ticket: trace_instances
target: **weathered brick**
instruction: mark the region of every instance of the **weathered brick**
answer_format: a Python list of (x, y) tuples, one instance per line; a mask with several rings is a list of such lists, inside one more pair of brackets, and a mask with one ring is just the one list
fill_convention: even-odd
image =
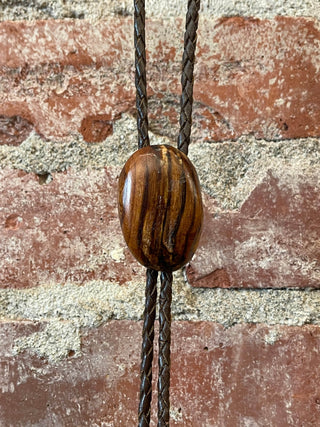
[[(319, 61), (318, 46), (320, 36), (316, 19), (282, 17), (266, 20), (233, 17), (218, 20), (202, 19), (200, 24), (195, 81), (194, 140), (199, 142), (204, 141), (235, 139), (244, 134), (272, 140), (320, 135)], [(123, 111), (131, 111), (134, 106), (132, 18), (110, 18), (92, 25), (87, 21), (60, 21), (4, 22), (0, 23), (0, 48), (3, 53), (0, 59), (1, 94), (0, 114), (8, 117), (19, 116), (31, 123), (38, 132), (48, 138), (70, 138), (72, 133), (80, 132), (83, 122), (98, 115), (106, 115), (112, 121)], [(160, 133), (176, 137), (179, 105), (183, 28), (183, 19), (164, 21), (154, 19), (147, 22), (148, 70), (151, 128)]]
[(18, 145), (26, 139), (30, 134), (33, 129), (33, 127), (31, 123), (19, 116), (14, 116), (10, 117), (4, 116), (0, 116), (0, 146), (5, 144), (10, 145)]
[(145, 273), (138, 266), (124, 244), (118, 220), (116, 200), (117, 172), (111, 168), (107, 171), (87, 171), (79, 173), (70, 171), (65, 174), (54, 174), (51, 182), (40, 186), (38, 175), (15, 171), (4, 170), (0, 172), (2, 194), (0, 212), (1, 235), (0, 256), (0, 287), (30, 287), (46, 282), (60, 282), (71, 281), (80, 282), (96, 278), (114, 280), (120, 283), (125, 283), (135, 277), (142, 277)]
[[(319, 389), (320, 371), (318, 362), (320, 331), (318, 326), (291, 327), (241, 324), (225, 330), (221, 325), (206, 322), (173, 322), (171, 384), (171, 425), (184, 426), (232, 427), (240, 425), (268, 425), (276, 427), (299, 425), (309, 427), (318, 425), (319, 415)], [(99, 328), (86, 330), (82, 334), (82, 356), (74, 357), (71, 348), (68, 358), (57, 364), (52, 364), (29, 351), (16, 355), (12, 354), (16, 338), (36, 332), (42, 327), (38, 324), (1, 322), (0, 327), (1, 345), (0, 354), (0, 385), (2, 392), (0, 400), (0, 424), (8, 427), (28, 425), (83, 426), (131, 426), (135, 425), (138, 400), (140, 343), (141, 323), (125, 321), (112, 321)], [(155, 421), (156, 404), (154, 396), (153, 417)]]
[[(215, 26), (212, 36), (212, 28), (207, 28), (206, 43), (198, 49), (205, 65), (202, 70), (202, 63), (198, 64), (199, 83), (195, 88), (195, 97), (219, 114), (220, 120), (216, 120), (216, 131), (210, 135), (214, 139), (222, 139), (239, 136), (239, 134), (253, 133), (257, 138), (274, 139), (319, 135), (317, 104), (319, 100), (319, 91), (318, 56), (314, 54), (319, 36), (318, 26), (311, 20), (277, 17), (273, 21), (233, 17), (221, 19)], [(215, 46), (211, 52), (209, 46)]]
[(101, 114), (91, 117), (87, 117), (82, 120), (80, 131), (85, 141), (90, 142), (100, 142), (104, 140), (113, 133), (113, 117), (111, 116)]
[(217, 213), (212, 199), (208, 199), (203, 233), (199, 248), (187, 269), (188, 280), (193, 286), (208, 287), (272, 287), (276, 288), (289, 287), (319, 287), (320, 279), (320, 255), (319, 234), (320, 186), (317, 171), (311, 176), (288, 173), (273, 170), (256, 186), (239, 211)]

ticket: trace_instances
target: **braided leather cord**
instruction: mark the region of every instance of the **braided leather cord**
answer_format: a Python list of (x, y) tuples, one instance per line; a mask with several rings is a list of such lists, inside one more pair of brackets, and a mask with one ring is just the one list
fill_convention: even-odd
[[(140, 393), (138, 415), (138, 423), (139, 427), (148, 427), (150, 422), (150, 417), (152, 393), (152, 367), (153, 355), (154, 325), (156, 313), (157, 291), (157, 282), (158, 272), (151, 269), (147, 269), (146, 280), (144, 320), (143, 324), (140, 377)], [(146, 82), (146, 63), (145, 40), (145, 0), (134, 0), (134, 35), (135, 57), (135, 77), (137, 118), (138, 140), (138, 149), (150, 145), (148, 133), (148, 108)]]
[(171, 272), (161, 272), (161, 289), (159, 299), (159, 355), (158, 364), (159, 368), (158, 389), (158, 427), (164, 427), (169, 425), (170, 411), (170, 401), (169, 397), (170, 381), (170, 355), (171, 333), (171, 312), (172, 290), (172, 284), (173, 278)]
[(145, 305), (142, 338), (141, 364), (140, 377), (140, 398), (138, 414), (139, 427), (148, 427), (150, 422), (150, 412), (152, 393), (152, 371), (153, 351), (154, 329), (154, 325), (156, 313), (157, 287), (157, 282), (158, 272), (151, 269), (147, 269), (147, 277), (145, 295)]
[(186, 18), (186, 24), (184, 40), (184, 48), (182, 64), (182, 74), (181, 78), (182, 92), (180, 104), (181, 108), (180, 117), (180, 130), (178, 140), (178, 148), (187, 155), (188, 153), (188, 147), (190, 143), (190, 139), (192, 122), (193, 91), (195, 54), (196, 46), (199, 12), (200, 4), (200, 0), (188, 0), (188, 8)]
[(134, 0), (134, 34), (135, 56), (135, 74), (136, 96), (137, 119), (138, 137), (138, 147), (141, 148), (150, 145), (148, 133), (148, 107), (146, 83), (146, 63), (145, 40), (145, 0)]
[[(170, 381), (170, 360), (171, 326), (172, 272), (161, 272), (161, 290), (159, 300), (159, 367), (158, 390), (158, 427), (164, 427), (169, 426), (170, 412), (170, 401), (169, 397)], [(152, 269), (147, 269), (144, 319), (142, 337), (140, 398), (138, 415), (139, 427), (149, 427), (150, 421), (152, 390), (152, 373), (154, 326), (156, 311), (157, 285), (158, 272)], [(198, 19), (200, 0), (188, 0), (188, 10), (186, 20), (186, 29), (184, 43), (184, 49), (181, 80), (182, 86), (180, 124), (180, 131), (178, 141), (178, 148), (187, 155), (190, 141), (192, 119), (193, 89), (193, 77)], [(138, 149), (150, 145), (148, 133), (148, 110), (146, 80), (145, 26), (145, 0), (134, 0), (134, 34), (135, 56), (135, 73), (138, 143)]]

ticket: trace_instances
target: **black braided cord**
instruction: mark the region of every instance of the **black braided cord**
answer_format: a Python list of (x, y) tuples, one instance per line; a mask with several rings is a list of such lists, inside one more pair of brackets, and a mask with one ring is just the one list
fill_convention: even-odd
[(198, 21), (199, 17), (200, 0), (188, 0), (188, 8), (186, 18), (186, 23), (184, 41), (184, 48), (182, 64), (182, 74), (181, 78), (182, 92), (180, 104), (181, 109), (180, 112), (180, 130), (178, 140), (178, 147), (183, 153), (188, 154), (188, 147), (190, 143), (190, 139), (192, 122), (193, 91), (194, 75), (194, 69), (195, 55), (197, 36)]
[(134, 34), (135, 56), (135, 75), (136, 97), (137, 118), (138, 138), (138, 148), (142, 148), (146, 146), (150, 145), (148, 133), (148, 107), (146, 81), (146, 62), (145, 39), (145, 0), (134, 0)]
[(138, 414), (139, 427), (148, 427), (150, 422), (150, 413), (152, 393), (152, 371), (153, 351), (154, 329), (154, 325), (156, 314), (157, 286), (157, 282), (158, 272), (152, 269), (147, 269), (147, 277), (145, 295), (145, 305), (142, 338), (141, 364), (140, 377), (140, 398)]
[(158, 364), (159, 368), (158, 389), (158, 427), (164, 427), (169, 425), (170, 411), (170, 401), (169, 397), (170, 381), (170, 355), (171, 333), (171, 312), (172, 290), (172, 284), (173, 278), (171, 272), (161, 272), (161, 287), (159, 299), (159, 355)]
[[(159, 367), (158, 388), (158, 427), (169, 427), (170, 413), (170, 401), (169, 397), (170, 381), (170, 360), (171, 326), (172, 272), (161, 272), (161, 288), (159, 300), (159, 358), (158, 363)], [(149, 427), (150, 421), (152, 390), (152, 373), (154, 326), (156, 313), (157, 283), (158, 272), (152, 269), (147, 269), (147, 274), (144, 317), (142, 337), (140, 398), (138, 416), (139, 427)], [(193, 91), (193, 78), (196, 42), (196, 34), (198, 26), (198, 19), (200, 0), (188, 0), (188, 8), (186, 20), (186, 28), (184, 40), (184, 47), (181, 82), (182, 86), (180, 122), (180, 129), (178, 141), (178, 148), (187, 155), (190, 142), (192, 119)], [(137, 112), (138, 144), (139, 149), (150, 145), (148, 133), (148, 109), (146, 79), (145, 25), (145, 0), (134, 0), (134, 29), (135, 63), (136, 104)]]

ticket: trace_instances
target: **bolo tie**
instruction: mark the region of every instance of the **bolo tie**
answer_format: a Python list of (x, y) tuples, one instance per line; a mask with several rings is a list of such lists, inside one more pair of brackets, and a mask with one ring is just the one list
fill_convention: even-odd
[(148, 109), (146, 75), (145, 30), (145, 0), (134, 0), (134, 24), (135, 74), (138, 144), (138, 149), (128, 160), (124, 166), (119, 178), (118, 207), (120, 223), (125, 240), (131, 252), (140, 263), (147, 268), (146, 273), (145, 306), (143, 318), (142, 344), (140, 378), (140, 394), (138, 414), (138, 427), (150, 426), (152, 387), (152, 374), (154, 327), (157, 303), (157, 279), (160, 271), (160, 289), (158, 314), (159, 320), (158, 379), (158, 426), (168, 426), (170, 417), (170, 403), (169, 399), (170, 377), (171, 309), (173, 272), (184, 266), (193, 256), (199, 241), (203, 218), (203, 210), (199, 180), (194, 167), (187, 157), (191, 131), (192, 117), (194, 66), (200, 0), (188, 0), (185, 31), (181, 81), (182, 89), (180, 105), (180, 127), (177, 148), (169, 145), (150, 145), (148, 133)]

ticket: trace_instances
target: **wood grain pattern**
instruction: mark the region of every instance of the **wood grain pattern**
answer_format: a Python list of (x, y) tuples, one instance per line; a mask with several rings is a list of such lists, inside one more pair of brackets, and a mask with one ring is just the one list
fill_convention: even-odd
[(118, 207), (122, 231), (128, 247), (137, 260), (146, 267), (164, 271), (175, 271), (184, 265), (190, 260), (196, 249), (199, 241), (203, 218), (203, 211), (199, 181), (195, 170), (188, 157), (174, 147), (163, 145), (145, 147), (134, 153), (126, 163), (120, 175), (119, 183)]

